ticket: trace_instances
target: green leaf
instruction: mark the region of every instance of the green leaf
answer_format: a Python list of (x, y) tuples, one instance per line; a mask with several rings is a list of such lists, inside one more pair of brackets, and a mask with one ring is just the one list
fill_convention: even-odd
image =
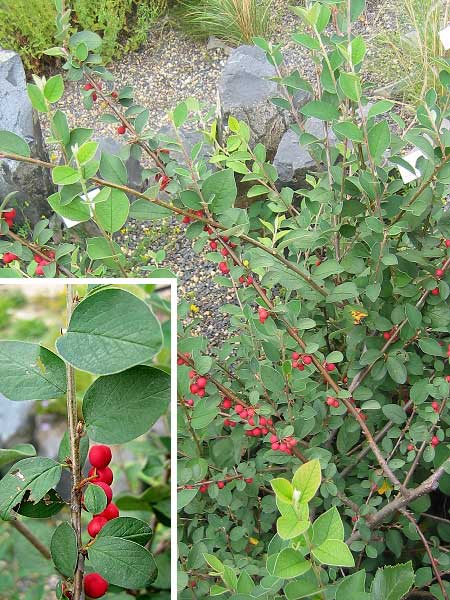
[(14, 464), (7, 473), (0, 481), (0, 518), (8, 521), (11, 517), (10, 513), (13, 508), (21, 502), (25, 494), (29, 491), (28, 499), (35, 503), (39, 502), (49, 490), (55, 487), (59, 481), (61, 476), (61, 466), (56, 462), (48, 458), (37, 457), (24, 459)]
[(130, 207), (129, 200), (126, 194), (120, 190), (111, 189), (111, 192), (106, 200), (95, 205), (94, 215), (95, 217), (95, 221), (105, 230), (110, 233), (113, 233), (119, 230), (125, 223), (128, 217)]
[(355, 284), (351, 282), (346, 282), (334, 287), (334, 288), (327, 297), (326, 300), (327, 303), (341, 302), (345, 300), (354, 298), (358, 296), (358, 291)]
[(212, 554), (204, 553), (203, 556), (205, 560), (208, 564), (215, 572), (219, 573), (223, 573), (224, 569), (224, 564), (217, 558), (213, 555)]
[(170, 210), (143, 199), (139, 199), (131, 203), (130, 211), (129, 216), (137, 220), (148, 221), (159, 220), (168, 217), (173, 213)]
[(295, 473), (292, 481), (293, 487), (301, 493), (299, 501), (301, 504), (308, 503), (315, 495), (321, 483), (321, 469), (319, 459), (314, 459), (300, 466)]
[(406, 416), (405, 412), (402, 407), (396, 404), (388, 404), (384, 406), (383, 405), (382, 410), (385, 416), (394, 423), (399, 425), (403, 424), (406, 420)]
[(11, 401), (32, 400), (47, 400), (63, 396), (66, 391), (66, 369), (62, 359), (46, 348), (35, 343), (16, 341), (0, 341), (0, 392)]
[(58, 351), (65, 360), (77, 368), (92, 373), (102, 375), (117, 373), (150, 360), (162, 347), (162, 334), (160, 324), (147, 304), (131, 293), (120, 289), (104, 289), (88, 296), (76, 306), (72, 314), (67, 332), (57, 340), (56, 345)]
[(98, 49), (102, 44), (102, 38), (97, 34), (91, 31), (78, 31), (70, 37), (69, 44), (71, 48), (76, 48), (79, 44), (83, 43), (87, 46), (88, 50), (92, 51)]
[(11, 448), (5, 449), (0, 449), (0, 467), (12, 462), (16, 462), (16, 461), (27, 457), (31, 457), (36, 455), (36, 451), (33, 445), (29, 444), (17, 444)]
[(203, 429), (209, 425), (214, 419), (218, 415), (218, 410), (215, 404), (210, 401), (206, 398), (202, 398), (196, 402), (194, 409), (191, 416), (191, 425), (194, 430)]
[[(314, 597), (314, 595), (321, 592), (321, 586), (317, 583), (317, 578), (314, 572), (310, 570), (294, 581), (288, 582), (284, 589), (287, 600), (299, 600), (306, 597), (309, 600)], [(357, 599), (349, 598), (346, 600), (355, 600)]]
[(332, 566), (351, 567), (355, 566), (354, 558), (349, 548), (344, 541), (328, 539), (319, 546), (312, 549), (311, 553), (320, 563)]
[(147, 432), (167, 409), (170, 401), (170, 375), (163, 371), (153, 367), (140, 365), (116, 374), (100, 377), (94, 381), (85, 394), (83, 401), (83, 414), (89, 437), (97, 442), (109, 444), (125, 443)]
[(173, 121), (176, 128), (178, 128), (182, 126), (186, 120), (188, 116), (188, 108), (186, 102), (180, 102), (176, 107), (173, 112)]
[(371, 128), (368, 133), (369, 150), (372, 156), (375, 160), (379, 160), (385, 151), (389, 147), (391, 140), (391, 136), (388, 124), (386, 120), (382, 120)]
[(58, 167), (53, 168), (52, 173), (52, 179), (54, 184), (59, 185), (67, 185), (77, 183), (80, 179), (80, 173), (75, 169), (67, 165), (57, 166)]
[(20, 156), (26, 157), (30, 157), (30, 150), (29, 146), (25, 140), (13, 133), (5, 130), (0, 130), (0, 151), (16, 154)]
[(110, 585), (116, 585), (125, 588), (140, 588), (149, 585), (157, 577), (157, 568), (153, 557), (147, 549), (135, 542), (117, 537), (105, 536), (98, 536), (89, 550), (89, 561), (94, 570), (107, 580)]
[(328, 539), (344, 541), (344, 530), (342, 520), (336, 507), (333, 507), (321, 515), (313, 522), (313, 531), (312, 544), (315, 546), (319, 546)]
[(100, 161), (100, 168), (99, 166), (100, 173), (103, 179), (117, 184), (126, 185), (128, 181), (127, 169), (123, 161), (120, 157), (104, 151), (102, 151)]
[(79, 147), (77, 154), (77, 159), (81, 166), (87, 163), (92, 159), (93, 159), (98, 149), (99, 144), (96, 142), (91, 140), (86, 142)]
[(116, 256), (118, 261), (123, 264), (125, 259), (120, 247), (115, 241), (112, 241), (112, 248), (106, 239), (102, 237), (95, 237), (87, 239), (87, 255), (93, 260), (101, 260), (111, 268), (116, 267), (116, 262), (112, 256)]
[(350, 53), (351, 61), (354, 66), (359, 64), (364, 58), (366, 51), (366, 45), (363, 38), (360, 34), (352, 40), (350, 44)]
[(48, 203), (57, 214), (67, 219), (78, 222), (85, 222), (90, 220), (91, 216), (89, 205), (78, 197), (75, 197), (69, 204), (61, 205), (61, 193), (54, 193), (48, 199)]
[(341, 136), (357, 142), (364, 142), (364, 134), (358, 126), (352, 122), (348, 121), (343, 121), (341, 122), (334, 123), (332, 128), (335, 133), (339, 136)]
[(300, 576), (307, 572), (311, 567), (311, 563), (303, 557), (301, 553), (291, 548), (284, 548), (278, 555), (275, 562), (273, 573), (274, 576), (286, 579)]
[(299, 109), (301, 113), (308, 117), (314, 117), (324, 121), (330, 121), (339, 119), (340, 114), (337, 108), (330, 104), (326, 102), (319, 100), (314, 100), (307, 103)]
[(446, 353), (436, 340), (432, 338), (422, 338), (418, 340), (418, 344), (421, 350), (426, 354), (434, 356), (442, 356), (442, 357), (446, 355)]
[(145, 546), (151, 538), (153, 533), (150, 525), (143, 520), (128, 516), (126, 517), (118, 517), (109, 521), (101, 529), (97, 537), (103, 537), (107, 536), (130, 540), (139, 544)]
[(420, 311), (414, 305), (410, 304), (406, 304), (405, 309), (406, 316), (409, 323), (413, 329), (418, 329), (422, 322), (422, 315)]
[(33, 107), (39, 112), (44, 112), (44, 114), (48, 110), (46, 101), (43, 93), (37, 85), (33, 84), (27, 84), (27, 93)]
[(87, 487), (84, 493), (84, 503), (87, 511), (95, 515), (99, 514), (106, 508), (107, 504), (107, 499), (106, 495), (104, 491), (100, 486), (90, 483)]
[(277, 370), (270, 366), (266, 365), (261, 365), (261, 379), (266, 389), (272, 392), (278, 392), (284, 389), (285, 382), (282, 374)]
[(366, 574), (364, 569), (343, 578), (339, 583), (336, 589), (336, 600), (349, 600), (353, 598), (360, 600), (369, 600), (370, 596), (365, 591), (365, 586)]
[(361, 85), (360, 80), (358, 75), (350, 73), (345, 72), (341, 72), (339, 79), (340, 86), (346, 97), (355, 102), (359, 101), (361, 97)]
[(55, 530), (52, 537), (50, 547), (51, 556), (57, 570), (66, 577), (70, 578), (74, 575), (78, 557), (78, 551), (75, 531), (69, 523), (63, 522)]
[(367, 117), (369, 119), (380, 114), (382, 114), (391, 110), (395, 104), (391, 101), (387, 100), (381, 100), (372, 105), (369, 109)]
[(294, 492), (292, 484), (286, 479), (282, 478), (275, 478), (270, 481), (271, 486), (274, 491), (276, 495), (282, 502), (289, 503), (292, 501), (293, 493)]
[(414, 574), (411, 561), (407, 563), (378, 569), (371, 587), (371, 600), (401, 600), (410, 590), (414, 582)]
[(44, 95), (47, 101), (51, 103), (57, 102), (62, 96), (64, 92), (64, 84), (62, 76), (59, 74), (49, 78), (44, 87)]
[(177, 510), (180, 511), (191, 502), (198, 492), (198, 488), (193, 489), (184, 489), (177, 492)]
[(234, 206), (237, 195), (237, 189), (233, 169), (225, 169), (216, 172), (209, 176), (203, 181), (202, 188), (202, 193), (206, 202), (210, 203), (212, 212), (219, 214)]
[(50, 489), (39, 502), (35, 503), (31, 501), (22, 501), (18, 508), (16, 506), (15, 511), (19, 514), (28, 518), (47, 519), (53, 516), (62, 510), (67, 505), (56, 492), (54, 489)]
[(396, 356), (391, 355), (387, 357), (386, 365), (387, 369), (390, 376), (396, 383), (400, 384), (404, 384), (407, 379), (407, 371), (405, 366)]

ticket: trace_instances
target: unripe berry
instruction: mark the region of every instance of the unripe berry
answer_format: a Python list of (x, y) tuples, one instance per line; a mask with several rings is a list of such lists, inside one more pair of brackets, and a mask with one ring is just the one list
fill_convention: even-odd
[(119, 517), (119, 510), (117, 506), (112, 502), (110, 502), (104, 510), (98, 515), (97, 516), (105, 518), (108, 521), (116, 518)]
[(88, 477), (97, 476), (92, 482), (101, 481), (109, 485), (111, 485), (113, 478), (113, 472), (109, 467), (101, 468), (92, 467), (88, 473)]
[(109, 465), (112, 458), (111, 450), (108, 446), (104, 445), (95, 445), (90, 448), (89, 454), (89, 460), (92, 466), (98, 468), (103, 468)]
[(112, 490), (109, 485), (101, 481), (93, 481), (92, 483), (102, 488), (107, 498), (107, 501), (108, 505), (111, 501), (113, 495)]
[(437, 436), (433, 436), (431, 440), (431, 444), (434, 448), (435, 447), (439, 444), (439, 438)]
[(97, 599), (103, 596), (107, 592), (109, 585), (107, 581), (97, 573), (90, 573), (84, 576), (84, 582), (83, 582), (85, 594), (91, 598)]
[(102, 528), (107, 522), (107, 519), (103, 517), (99, 516), (94, 516), (92, 520), (89, 523), (87, 528), (88, 532), (91, 537), (91, 538), (95, 538), (98, 534)]

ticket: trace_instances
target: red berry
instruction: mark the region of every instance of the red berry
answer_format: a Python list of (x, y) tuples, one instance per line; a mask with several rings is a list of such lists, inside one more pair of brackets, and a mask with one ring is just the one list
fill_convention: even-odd
[(194, 383), (190, 385), (190, 392), (193, 394), (197, 394), (200, 388), (199, 387), (196, 383)]
[(167, 187), (170, 182), (170, 178), (166, 175), (164, 175), (160, 178), (159, 182), (159, 186), (161, 191), (162, 191)]
[(254, 483), (253, 482), (253, 478), (247, 478), (243, 480), (248, 484)]
[(92, 88), (93, 90), (93, 85), (91, 83), (87, 83), (84, 85), (84, 89), (87, 91), (91, 90)]
[(437, 287), (435, 288), (431, 291), (432, 296), (433, 295), (438, 296), (440, 292), (439, 288)]
[(39, 276), (45, 276), (44, 267), (45, 266), (49, 264), (49, 262), (45, 260), (41, 260), (40, 264), (37, 265), (35, 270), (35, 274)]
[(126, 127), (123, 125), (121, 125), (117, 127), (117, 133), (121, 135), (125, 134), (126, 130)]
[(278, 441), (278, 439), (276, 435), (272, 434), (270, 438), (270, 442), (273, 443), (279, 442)]
[(302, 358), (303, 363), (307, 365), (311, 364), (312, 362), (312, 357), (308, 355), (304, 355)]
[(232, 406), (232, 400), (226, 397), (225, 397), (223, 401), (223, 407), (226, 409), (230, 409)]
[(207, 384), (207, 379), (204, 377), (199, 377), (196, 383), (199, 388), (205, 388)]
[(326, 400), (326, 404), (329, 406), (334, 406), (334, 403), (336, 399), (334, 397), (328, 396)]
[(336, 368), (335, 364), (333, 363), (326, 363), (326, 370), (330, 372), (334, 371)]
[(112, 97), (114, 98), (118, 98), (118, 93), (116, 91), (112, 91), (111, 94)]
[(244, 410), (244, 407), (242, 405), (238, 404), (237, 403), (235, 407), (235, 411), (238, 415), (239, 414)]
[(94, 91), (94, 93), (92, 93), (91, 97), (94, 102), (97, 100), (97, 95)]
[(450, 248), (450, 239), (446, 239), (445, 242), (445, 244), (446, 248)]
[(252, 285), (254, 281), (252, 276), (248, 276), (247, 279), (247, 285)]
[(435, 401), (431, 403), (431, 406), (436, 413), (439, 413), (440, 408), (440, 404), (437, 402)]
[(91, 477), (96, 475), (96, 478), (92, 481), (101, 481), (107, 484), (107, 485), (111, 485), (113, 478), (113, 474), (112, 470), (108, 467), (102, 468), (98, 468), (92, 467), (89, 471), (88, 476)]
[(431, 440), (431, 445), (434, 447), (438, 445), (439, 443), (439, 438), (437, 436), (433, 436)]
[(292, 368), (298, 368), (299, 364), (299, 362), (297, 361), (293, 361), (292, 364)]
[(18, 259), (18, 256), (13, 253), (7, 252), (3, 255), (3, 256), (2, 260), (4, 264), (8, 264)]
[(265, 321), (269, 316), (269, 312), (265, 309), (263, 307), (259, 307), (258, 310), (259, 321), (260, 321), (263, 325)]
[(217, 248), (217, 242), (213, 240), (210, 240), (209, 244), (211, 249), (212, 250), (216, 250)]
[(297, 352), (293, 352), (291, 356), (294, 361), (298, 361), (300, 357), (300, 354)]
[(335, 398), (333, 405), (334, 408), (338, 408), (339, 406), (340, 405), (338, 400), (336, 399)]
[(244, 409), (240, 413), (240, 417), (244, 420), (246, 420), (248, 416), (248, 411)]
[(224, 274), (228, 274), (229, 272), (229, 268), (226, 262), (220, 262), (218, 266), (220, 271)]
[(412, 444), (408, 444), (407, 449), (408, 451), (412, 451), (415, 450), (415, 446)]
[(204, 397), (206, 392), (204, 388), (202, 388), (198, 390), (197, 395), (201, 398), (203, 398)]
[(286, 443), (282, 442), (281, 444), (280, 442), (279, 449), (281, 452), (285, 452), (287, 450), (287, 446)]
[(222, 248), (220, 251), (221, 255), (225, 257), (229, 255), (229, 252), (227, 248)]
[(195, 378), (197, 375), (196, 371), (192, 370), (190, 370), (188, 374), (188, 377), (191, 379)]
[(105, 493), (107, 500), (108, 505), (111, 501), (113, 495), (111, 487), (107, 484), (101, 481), (93, 481), (92, 484), (101, 487)]
[(261, 425), (263, 426), (266, 425), (267, 421), (265, 417), (261, 416), (259, 419), (260, 426)]
[(86, 595), (94, 599), (102, 597), (107, 591), (109, 586), (108, 582), (98, 573), (90, 573), (84, 576), (84, 590)]
[(189, 216), (185, 216), (182, 220), (183, 223), (188, 224), (191, 222), (191, 218)]
[(89, 454), (89, 460), (92, 466), (98, 468), (103, 468), (109, 465), (111, 461), (112, 457), (111, 449), (105, 445), (95, 445), (90, 448)]
[(353, 515), (351, 520), (353, 521), (351, 522), (355, 522), (354, 523), (358, 521), (358, 517), (355, 515)]
[(273, 442), (271, 445), (272, 450), (279, 450), (280, 446), (281, 445), (277, 442)]
[(107, 522), (107, 519), (103, 517), (99, 516), (95, 516), (89, 523), (87, 528), (88, 532), (91, 537), (91, 538), (95, 538), (98, 534), (102, 528)]
[(435, 273), (436, 277), (440, 278), (443, 277), (445, 273), (443, 269), (436, 269)]
[(253, 429), (253, 436), (257, 437), (261, 435), (262, 432), (260, 428), (259, 427), (255, 427), (257, 428)]
[(117, 506), (112, 502), (110, 502), (104, 510), (98, 515), (97, 516), (105, 518), (108, 521), (117, 518), (119, 515), (119, 510)]
[(445, 377), (447, 382), (450, 383), (450, 375), (448, 375)]
[(225, 487), (225, 483), (224, 481), (220, 481), (217, 483), (217, 487), (220, 489), (223, 489)]
[(200, 493), (204, 493), (203, 494), (207, 492), (208, 486), (206, 485), (201, 485), (199, 488)]
[(391, 337), (391, 333), (389, 332), (385, 332), (384, 331), (383, 336), (385, 340), (389, 340)]

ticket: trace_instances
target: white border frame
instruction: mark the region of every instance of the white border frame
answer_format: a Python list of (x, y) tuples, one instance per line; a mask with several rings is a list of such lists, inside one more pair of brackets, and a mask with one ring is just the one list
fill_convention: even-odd
[(177, 596), (177, 468), (177, 346), (177, 278), (70, 278), (0, 278), (0, 294), (2, 285), (17, 285), (37, 287), (44, 285), (85, 285), (89, 284), (106, 285), (145, 285), (149, 284), (158, 285), (170, 285), (171, 291), (171, 399), (170, 405), (171, 469), (171, 542), (170, 546), (171, 556), (171, 600), (176, 600)]

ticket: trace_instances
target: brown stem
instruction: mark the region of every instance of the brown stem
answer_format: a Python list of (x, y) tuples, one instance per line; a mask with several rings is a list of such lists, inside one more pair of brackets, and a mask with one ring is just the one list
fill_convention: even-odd
[(46, 546), (24, 525), (24, 523), (18, 520), (12, 520), (8, 523), (13, 527), (25, 537), (47, 560), (51, 560), (51, 556), (50, 552)]
[[(15, 241), (28, 248), (35, 254), (48, 261), (48, 256), (45, 255), (38, 246), (24, 239), (18, 235), (13, 232), (9, 230), (6, 235)], [(58, 271), (70, 278), (74, 278), (74, 274), (63, 266), (56, 264), (56, 267)]]
[[(81, 491), (79, 485), (81, 481), (81, 472), (79, 448), (80, 438), (80, 433), (78, 429), (78, 421), (76, 391), (75, 376), (73, 366), (66, 362), (67, 386), (67, 403), (68, 427), (72, 476), (71, 505), (71, 523), (76, 535), (78, 550), (78, 560), (74, 576), (73, 593), (73, 600), (80, 600), (82, 593), (82, 589), (84, 566), (84, 556), (81, 551), (82, 547), (81, 530)], [(76, 303), (73, 287), (72, 285), (67, 285), (67, 298), (66, 302), (67, 318), (67, 326), (69, 325), (72, 313)]]
[(412, 515), (410, 515), (408, 511), (404, 510), (399, 511), (412, 523), (416, 530), (423, 544), (427, 554), (430, 560), (431, 566), (435, 575), (437, 581), (441, 590), (444, 600), (449, 600), (446, 590), (444, 585), (437, 565), (435, 560), (433, 556), (429, 545), (425, 537), (418, 524)]

